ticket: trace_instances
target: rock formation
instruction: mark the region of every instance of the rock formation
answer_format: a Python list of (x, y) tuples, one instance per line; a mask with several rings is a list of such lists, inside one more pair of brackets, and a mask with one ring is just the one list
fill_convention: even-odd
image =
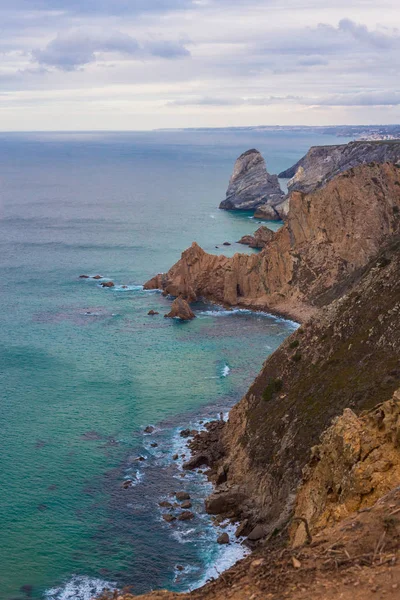
[(296, 520), (291, 532), (292, 541), (295, 546), (303, 545), (307, 538), (304, 525), (299, 519), (306, 519), (312, 535), (316, 532), (340, 521), (357, 511), (373, 506), (377, 500), (388, 493), (400, 483), (400, 390), (397, 390), (391, 399), (359, 417), (348, 407), (341, 416), (336, 418), (330, 428), (322, 434), (320, 444), (312, 448), (310, 462), (303, 472), (303, 483), (297, 495), (294, 515)]
[(261, 249), (265, 247), (267, 243), (273, 239), (275, 232), (274, 232), (265, 226), (261, 226), (261, 227), (257, 229), (253, 236), (249, 235), (244, 236), (237, 242), (241, 244), (247, 245), (252, 248)]
[(254, 213), (254, 217), (260, 219), (272, 221), (281, 220), (285, 221), (288, 215), (290, 202), (287, 196), (281, 203), (273, 205), (269, 204), (264, 204), (258, 207)]
[(183, 253), (181, 258), (166, 274), (158, 275), (145, 284), (145, 289), (161, 289), (167, 294), (184, 297), (190, 302), (202, 297), (230, 306), (238, 305), (283, 314), (301, 321), (313, 314), (318, 307), (329, 302), (340, 290), (337, 286), (353, 273), (367, 264), (383, 244), (400, 229), (400, 169), (392, 164), (359, 166), (339, 175), (325, 186), (307, 195), (296, 191), (291, 194), (289, 215), (286, 223), (259, 254), (235, 254), (232, 258), (208, 254), (195, 243)]
[(241, 155), (237, 160), (235, 164), (233, 173), (231, 177), (225, 200), (221, 203), (219, 208), (231, 210), (253, 210), (266, 203), (273, 204), (279, 204), (283, 199), (284, 195), (280, 187), (277, 176), (269, 174), (266, 167), (265, 161), (259, 151), (251, 149)]
[(351, 142), (345, 145), (318, 146), (312, 147), (306, 155), (292, 167), (278, 175), (282, 178), (292, 178), (288, 183), (289, 192), (298, 191), (308, 193), (325, 184), (339, 174), (361, 164), (368, 164), (374, 162), (381, 164), (387, 162), (396, 163), (400, 162), (400, 140), (385, 141)]
[(181, 320), (186, 321), (194, 319), (195, 315), (191, 309), (187, 301), (179, 295), (173, 302), (171, 307), (171, 311), (165, 315), (165, 318), (177, 318)]
[[(266, 361), (261, 372), (245, 396), (231, 411), (222, 435), (225, 454), (214, 467), (214, 472), (222, 465), (228, 477), (212, 496), (219, 495), (219, 505), (223, 507), (225, 498), (231, 501), (229, 508), (241, 519), (248, 518), (254, 526), (263, 526), (263, 537), (288, 522), (303, 469), (310, 459), (310, 449), (320, 443), (320, 436), (346, 408), (357, 414), (361, 411), (373, 409), (378, 403), (390, 402), (364, 417), (357, 425), (348, 413), (322, 441), (337, 439), (339, 428), (351, 421), (353, 428), (358, 430), (360, 452), (374, 451), (371, 440), (375, 437), (376, 453), (371, 453), (362, 471), (351, 447), (343, 450), (342, 467), (339, 459), (332, 454), (337, 469), (331, 494), (343, 494), (343, 502), (349, 509), (363, 503), (359, 495), (370, 494), (370, 502), (376, 500), (372, 488), (376, 485), (384, 493), (400, 473), (394, 459), (395, 445), (398, 453), (398, 411), (391, 398), (400, 385), (400, 236), (396, 236), (368, 265), (343, 282), (340, 297), (332, 302), (298, 330)], [(323, 504), (330, 492), (329, 486), (320, 492), (321, 503), (314, 519), (332, 514)], [(317, 475), (329, 480), (329, 464), (313, 470), (310, 485), (314, 485)], [(354, 485), (348, 480), (348, 488), (343, 480), (354, 465)], [(302, 497), (308, 496), (311, 506), (313, 499), (307, 486)], [(384, 477), (387, 483), (379, 483), (379, 477)], [(355, 435), (352, 442), (356, 448), (358, 443)]]

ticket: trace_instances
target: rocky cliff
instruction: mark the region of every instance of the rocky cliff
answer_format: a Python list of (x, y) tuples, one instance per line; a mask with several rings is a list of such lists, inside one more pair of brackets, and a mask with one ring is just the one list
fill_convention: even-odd
[(291, 194), (289, 215), (286, 223), (258, 255), (235, 254), (232, 258), (207, 254), (195, 243), (183, 253), (181, 258), (166, 274), (158, 275), (144, 285), (146, 289), (161, 289), (167, 294), (184, 297), (190, 301), (203, 297), (228, 306), (238, 305), (283, 314), (302, 321), (315, 312), (316, 308), (331, 301), (337, 285), (367, 262), (379, 250), (383, 243), (400, 230), (400, 169), (392, 164), (358, 166), (336, 177), (325, 186), (309, 194), (295, 192)]
[(293, 546), (303, 545), (307, 539), (303, 519), (306, 519), (312, 535), (325, 528), (341, 521), (353, 513), (371, 507), (378, 500), (400, 484), (400, 390), (397, 390), (391, 399), (358, 417), (353, 410), (347, 408), (342, 415), (336, 418), (330, 428), (322, 434), (320, 443), (311, 449), (311, 459), (303, 472), (303, 482), (296, 499), (294, 518), (291, 534)]
[[(221, 202), (219, 208), (230, 210), (253, 210), (264, 204), (268, 204), (273, 205), (282, 202), (284, 194), (280, 187), (277, 175), (269, 174), (266, 167), (265, 161), (259, 151), (251, 149), (241, 155), (236, 161), (233, 173), (230, 180), (225, 200)], [(275, 213), (275, 219), (279, 218)]]
[(237, 242), (241, 244), (247, 245), (252, 248), (259, 249), (263, 248), (274, 238), (275, 232), (265, 226), (260, 226), (253, 235), (245, 235)]
[[(332, 420), (348, 407), (356, 414), (389, 400), (400, 385), (400, 238), (396, 237), (391, 244), (365, 267), (347, 281), (348, 293), (334, 301), (306, 323), (281, 346), (265, 363), (261, 372), (243, 399), (232, 409), (223, 435), (226, 457), (220, 461), (228, 477), (211, 498), (212, 503), (216, 497), (223, 513), (226, 505), (240, 518), (249, 520), (254, 527), (258, 525), (257, 533), (252, 539), (262, 538), (285, 524), (293, 508), (296, 491), (302, 477), (302, 471), (310, 458), (310, 449), (319, 443), (321, 434), (330, 426)], [(385, 408), (378, 413), (378, 424), (382, 425), (389, 410)], [(369, 487), (364, 476), (364, 491), (369, 494), (374, 484), (372, 478)], [(322, 501), (319, 508), (323, 514), (324, 509)], [(342, 494), (346, 490), (342, 482)]]
[(396, 163), (400, 161), (400, 140), (385, 141), (353, 142), (345, 145), (320, 146), (312, 147), (304, 157), (289, 169), (279, 174), (280, 178), (292, 178), (288, 183), (289, 192), (298, 191), (308, 193), (325, 184), (339, 174), (361, 164), (367, 164), (374, 162), (381, 164), (387, 162)]

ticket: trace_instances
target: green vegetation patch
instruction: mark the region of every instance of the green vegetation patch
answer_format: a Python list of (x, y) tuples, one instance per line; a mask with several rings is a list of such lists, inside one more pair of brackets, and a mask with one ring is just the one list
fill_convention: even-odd
[(282, 390), (283, 386), (283, 381), (280, 379), (271, 379), (264, 391), (262, 396), (265, 401), (270, 401), (275, 393), (278, 393)]

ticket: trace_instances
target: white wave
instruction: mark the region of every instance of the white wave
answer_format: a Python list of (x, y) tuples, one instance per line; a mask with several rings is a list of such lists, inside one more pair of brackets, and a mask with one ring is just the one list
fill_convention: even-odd
[(209, 218), (216, 219), (216, 216), (212, 214), (208, 215), (211, 217)]
[[(230, 524), (222, 530), (230, 536), (231, 544), (218, 546), (215, 556), (215, 546), (210, 543), (211, 552), (206, 561), (209, 564), (200, 580), (191, 586), (191, 590), (196, 589), (204, 585), (210, 579), (219, 577), (221, 573), (232, 567), (237, 562), (245, 557), (250, 551), (249, 549), (242, 545), (241, 540), (237, 540), (234, 534), (237, 524)], [(214, 539), (214, 543), (216, 546), (215, 537)]]
[(114, 583), (99, 579), (85, 576), (74, 576), (67, 583), (61, 586), (50, 589), (45, 592), (45, 600), (90, 600), (100, 595), (104, 589), (113, 589), (116, 587)]
[(229, 375), (231, 370), (229, 366), (226, 364), (225, 364), (222, 369), (221, 376), (225, 378)]
[(119, 292), (139, 291), (143, 291), (143, 285), (119, 285), (114, 287), (114, 291)]

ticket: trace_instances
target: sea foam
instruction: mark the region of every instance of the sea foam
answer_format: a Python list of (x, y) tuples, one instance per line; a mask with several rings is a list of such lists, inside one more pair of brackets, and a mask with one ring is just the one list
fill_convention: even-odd
[(100, 595), (104, 589), (115, 589), (115, 584), (97, 578), (93, 578), (85, 576), (73, 576), (69, 581), (62, 586), (53, 588), (45, 592), (45, 600), (90, 600)]

